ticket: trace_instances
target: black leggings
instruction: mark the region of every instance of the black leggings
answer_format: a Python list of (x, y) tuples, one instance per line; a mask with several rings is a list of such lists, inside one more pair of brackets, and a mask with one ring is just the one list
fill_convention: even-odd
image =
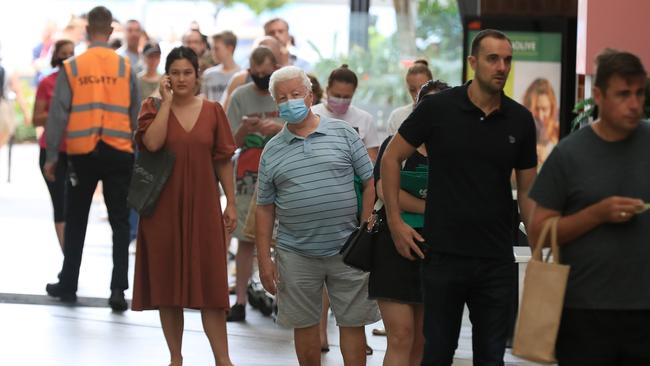
[(46, 158), (46, 150), (41, 147), (39, 161), (40, 169), (48, 188), (52, 201), (54, 216), (54, 223), (61, 223), (65, 222), (66, 192), (66, 185), (68, 165), (67, 153), (60, 152), (59, 155), (55, 173), (56, 180), (53, 182), (48, 181), (45, 177), (43, 171)]

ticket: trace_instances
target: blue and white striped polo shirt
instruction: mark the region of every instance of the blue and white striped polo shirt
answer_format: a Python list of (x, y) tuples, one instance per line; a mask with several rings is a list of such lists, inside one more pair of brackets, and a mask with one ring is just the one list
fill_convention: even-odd
[(258, 205), (275, 204), (279, 227), (277, 241), (278, 247), (300, 254), (313, 257), (331, 256), (337, 254), (347, 238), (358, 224), (357, 215), (357, 201), (354, 186), (354, 175), (359, 176), (364, 182), (371, 178), (373, 167), (363, 143), (356, 131), (345, 122), (321, 116), (319, 125), (315, 131), (305, 138), (293, 134), (285, 127), (267, 143), (261, 157), (258, 179)]

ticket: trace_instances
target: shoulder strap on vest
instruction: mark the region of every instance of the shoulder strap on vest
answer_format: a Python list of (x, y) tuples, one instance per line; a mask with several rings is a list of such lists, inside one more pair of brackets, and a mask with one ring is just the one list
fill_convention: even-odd
[(125, 67), (126, 69), (125, 59), (123, 56), (119, 56), (118, 55), (119, 59), (118, 76), (121, 78), (125, 77)]

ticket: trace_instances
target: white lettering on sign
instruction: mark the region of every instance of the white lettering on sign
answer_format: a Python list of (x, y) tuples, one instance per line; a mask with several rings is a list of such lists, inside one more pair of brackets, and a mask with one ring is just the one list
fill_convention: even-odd
[(532, 52), (536, 52), (536, 42), (534, 41), (516, 41), (516, 40), (512, 42), (512, 44), (513, 50), (518, 51)]

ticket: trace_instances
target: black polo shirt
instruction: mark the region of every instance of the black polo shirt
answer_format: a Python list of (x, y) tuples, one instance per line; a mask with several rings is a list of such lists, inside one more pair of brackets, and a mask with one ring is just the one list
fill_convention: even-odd
[(532, 169), (537, 165), (535, 124), (531, 112), (502, 93), (500, 109), (487, 116), (470, 101), (467, 92), (469, 83), (426, 97), (401, 126), (398, 132), (407, 142), (414, 146), (426, 144), (429, 164), (428, 194), (426, 204), (424, 235), (433, 252), (448, 253), (464, 256), (493, 258), (513, 260), (513, 235), (511, 227), (514, 208), (510, 182), (512, 169)]

